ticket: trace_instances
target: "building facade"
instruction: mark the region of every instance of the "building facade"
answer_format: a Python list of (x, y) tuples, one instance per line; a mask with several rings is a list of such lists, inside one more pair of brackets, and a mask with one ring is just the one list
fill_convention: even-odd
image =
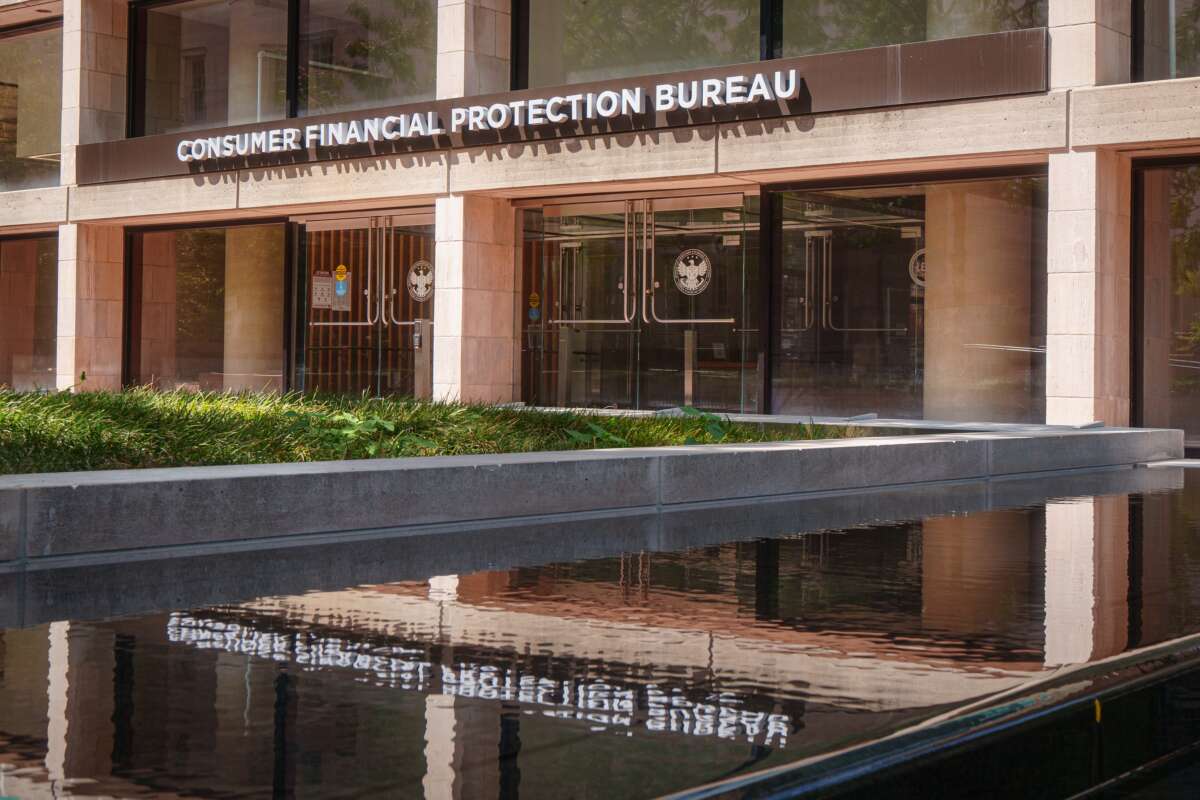
[(1200, 444), (1200, 3), (1189, 0), (655, 0), (0, 0), (0, 384), (20, 389), (108, 389), (145, 384), (168, 389), (368, 392), (475, 401), (652, 409), (689, 405), (714, 411), (1182, 427)]

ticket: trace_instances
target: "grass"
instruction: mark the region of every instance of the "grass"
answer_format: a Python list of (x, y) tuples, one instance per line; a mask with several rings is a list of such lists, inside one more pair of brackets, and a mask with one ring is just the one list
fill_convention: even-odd
[(502, 453), (577, 449), (839, 438), (854, 434), (846, 429), (821, 426), (761, 426), (735, 424), (724, 418), (688, 409), (683, 417), (612, 417), (394, 399), (168, 392), (135, 389), (119, 393), (18, 393), (0, 390), (0, 474), (110, 469), (312, 461), (383, 457)]

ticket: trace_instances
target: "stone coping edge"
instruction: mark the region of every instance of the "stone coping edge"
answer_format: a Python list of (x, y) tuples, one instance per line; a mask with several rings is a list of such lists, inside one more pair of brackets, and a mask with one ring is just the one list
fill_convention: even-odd
[(1185, 449), (1181, 430), (1102, 428), (1082, 430), (997, 431), (792, 442), (279, 464), (38, 474), (0, 477), (0, 565), (68, 555), (242, 541), (327, 532), (406, 527), (446, 523), (476, 523), (543, 515), (607, 512), (633, 508), (656, 509), (716, 501), (743, 501), (787, 495), (991, 478), (1008, 475), (1120, 466), (1182, 458)]

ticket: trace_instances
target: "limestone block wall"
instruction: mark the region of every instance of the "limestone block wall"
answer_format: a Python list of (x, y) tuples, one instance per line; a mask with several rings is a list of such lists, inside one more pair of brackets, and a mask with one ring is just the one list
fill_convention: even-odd
[(177, 373), (176, 333), (177, 329), (177, 238), (174, 233), (162, 232), (141, 237), (141, 287), (140, 308), (135, 310), (139, 317), (139, 328), (140, 333), (138, 375), (139, 380), (171, 388)]
[(63, 4), (62, 156), (61, 179), (63, 184), (75, 184), (75, 146), (121, 138), (125, 135), (128, 16), (127, 0), (78, 0)]
[(437, 98), (448, 98), (507, 91), (510, 87), (511, 0), (438, 0), (437, 45)]
[(518, 384), (515, 377), (518, 330), (515, 313), (519, 281), (516, 270), (516, 214), (507, 200), (458, 195), (436, 200), (436, 258), (433, 390), (435, 399), (491, 402), (512, 402)]
[(124, 239), (123, 230), (120, 226), (69, 224), (59, 227), (57, 384), (59, 389), (75, 388), (79, 390), (120, 389), (122, 374), (123, 284)]

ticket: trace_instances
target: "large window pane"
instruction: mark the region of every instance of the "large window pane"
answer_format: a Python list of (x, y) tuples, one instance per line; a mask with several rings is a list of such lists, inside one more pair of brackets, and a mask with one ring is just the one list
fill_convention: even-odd
[(280, 391), (283, 385), (284, 227), (279, 224), (175, 230), (140, 234), (135, 240), (135, 301), (139, 306), (133, 369), (137, 382), (163, 389)]
[(56, 376), (57, 266), (57, 240), (54, 236), (0, 241), (0, 386), (22, 391), (55, 389)]
[(1200, 446), (1200, 164), (1149, 170), (1141, 173), (1142, 190), (1140, 266), (1143, 304), (1139, 399), (1141, 425), (1184, 429), (1189, 446)]
[(302, 18), (300, 100), (302, 112), (312, 115), (431, 99), (436, 95), (435, 71), (437, 59), (437, 0), (307, 0)]
[(1043, 26), (1047, 25), (1047, 0), (868, 0), (787, 0), (783, 5), (783, 53), (785, 57), (947, 38)]
[(61, 118), (62, 40), (61, 28), (0, 37), (0, 191), (47, 187), (59, 184), (59, 163)]
[(759, 60), (759, 0), (543, 0), (529, 0), (528, 86), (548, 86)]
[(884, 417), (1002, 422), (1043, 422), (1045, 414), (1045, 181), (1042, 177), (919, 185), (907, 187), (783, 193), (777, 196), (782, 212), (780, 280), (774, 301), (772, 410), (777, 413), (833, 415), (876, 413)]
[(144, 75), (140, 76), (144, 93), (143, 127), (146, 135), (279, 119), (286, 113), (286, 89), (288, 0), (256, 0), (252, 2), (229, 2), (225, 0), (193, 0), (189, 2), (150, 7), (145, 13)]
[(1136, 13), (1141, 15), (1139, 23), (1134, 29), (1141, 31), (1137, 49), (1140, 53), (1140, 62), (1137, 66), (1137, 73), (1142, 80), (1157, 80), (1200, 75), (1200, 0), (1144, 0), (1134, 3)]

